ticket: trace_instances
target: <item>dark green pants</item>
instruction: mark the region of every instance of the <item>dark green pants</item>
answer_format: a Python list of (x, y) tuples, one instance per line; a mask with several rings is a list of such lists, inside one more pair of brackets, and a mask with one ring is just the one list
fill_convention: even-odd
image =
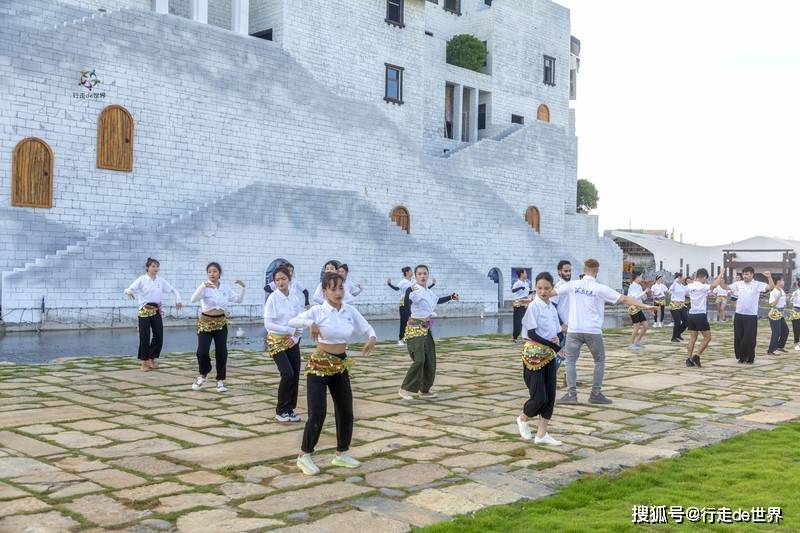
[(432, 336), (429, 331), (427, 335), (406, 340), (407, 347), (412, 361), (402, 385), (402, 389), (411, 392), (421, 392), (425, 393), (429, 392), (434, 382), (436, 371), (436, 357), (435, 344)]

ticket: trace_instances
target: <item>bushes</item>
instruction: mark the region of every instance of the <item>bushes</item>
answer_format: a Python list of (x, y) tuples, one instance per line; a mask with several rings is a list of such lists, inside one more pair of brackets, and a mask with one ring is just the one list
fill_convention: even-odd
[(482, 70), (486, 62), (488, 52), (484, 43), (473, 35), (467, 34), (461, 34), (453, 37), (447, 44), (447, 55), (446, 59), (447, 63), (479, 72)]

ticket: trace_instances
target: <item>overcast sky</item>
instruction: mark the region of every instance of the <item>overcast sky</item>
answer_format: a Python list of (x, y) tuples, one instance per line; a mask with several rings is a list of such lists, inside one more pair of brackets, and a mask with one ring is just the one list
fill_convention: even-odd
[(572, 33), (582, 41), (581, 68), (578, 80), (577, 133), (579, 140), (579, 176), (593, 181), (599, 189), (600, 228), (642, 228), (675, 230), (676, 240), (682, 232), (684, 241), (707, 245), (725, 243), (757, 235), (800, 239), (800, 181), (797, 168), (800, 140), (800, 0), (556, 0), (572, 10)]

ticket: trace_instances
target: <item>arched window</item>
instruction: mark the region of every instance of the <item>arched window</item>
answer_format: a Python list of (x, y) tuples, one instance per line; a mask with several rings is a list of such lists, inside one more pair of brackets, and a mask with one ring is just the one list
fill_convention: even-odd
[(525, 219), (528, 223), (537, 233), (540, 232), (540, 213), (537, 207), (529, 206), (526, 211), (525, 215)]
[(37, 138), (30, 137), (24, 139), (17, 144), (12, 155), (12, 206), (27, 207), (52, 208), (53, 172), (53, 152), (46, 142)]
[(123, 107), (116, 105), (107, 106), (101, 113), (98, 122), (97, 145), (97, 167), (106, 169), (131, 172), (133, 168), (133, 120), (129, 112)]
[(402, 206), (398, 206), (393, 209), (390, 215), (391, 220), (396, 224), (402, 228), (406, 233), (410, 233), (410, 216), (408, 210)]
[(550, 112), (549, 108), (545, 104), (541, 104), (538, 108), (537, 113), (537, 120), (550, 123)]

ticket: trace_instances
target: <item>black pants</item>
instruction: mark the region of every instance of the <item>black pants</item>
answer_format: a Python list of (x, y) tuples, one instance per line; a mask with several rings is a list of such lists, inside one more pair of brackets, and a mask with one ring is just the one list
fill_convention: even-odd
[(750, 363), (754, 362), (755, 354), (758, 320), (756, 315), (744, 315), (736, 313), (734, 316), (734, 349), (736, 358), (741, 361)]
[[(665, 306), (663, 305), (659, 305), (657, 310), (655, 311), (654, 312), (654, 322), (663, 322), (665, 310)], [(659, 310), (660, 308), (660, 313), (661, 319), (659, 320)]]
[(527, 309), (525, 306), (519, 306), (517, 307), (513, 307), (513, 338), (514, 340), (518, 339), (522, 331), (522, 321)]
[(349, 374), (345, 371), (331, 376), (320, 376), (312, 374), (307, 375), (307, 392), (308, 418), (305, 425), (301, 449), (304, 453), (312, 453), (319, 439), (327, 413), (327, 389), (329, 389), (334, 404), (337, 440), (337, 451), (344, 452), (348, 450), (352, 439), (353, 425), (353, 400)]
[(226, 379), (227, 347), (227, 339), (228, 329), (226, 325), (220, 330), (209, 332), (198, 332), (198, 342), (197, 357), (200, 375), (205, 376), (210, 372), (212, 368), (210, 358), (210, 347), (213, 339), (215, 348), (216, 380), (222, 380)]
[(399, 307), (400, 321), (399, 339), (402, 340), (404, 339), (406, 326), (411, 314), (410, 306), (403, 306), (405, 305)]
[(548, 420), (552, 418), (555, 403), (557, 379), (557, 367), (556, 358), (549, 362), (549, 363), (539, 370), (532, 371), (523, 365), (523, 376), (525, 384), (528, 388), (530, 397), (525, 403), (523, 407), (524, 414), (529, 417), (541, 416)]
[(683, 309), (675, 310), (671, 310), (671, 313), (673, 321), (673, 330), (672, 339), (679, 339), (688, 326), (688, 310), (684, 307)]
[(285, 351), (280, 352), (274, 356), (274, 360), (278, 368), (281, 377), (278, 389), (276, 412), (279, 415), (292, 412), (297, 405), (301, 361), (301, 357), (299, 344), (296, 344)]
[(769, 321), (771, 329), (771, 338), (768, 350), (769, 353), (774, 353), (776, 349), (785, 349), (788, 338), (789, 332), (785, 319), (782, 317), (778, 320), (774, 320), (770, 319)]
[(793, 330), (794, 342), (796, 344), (800, 343), (800, 319), (794, 319), (796, 320), (792, 320), (792, 326)]
[[(156, 315), (149, 317), (138, 317), (139, 340), (138, 359), (143, 360), (155, 359), (159, 357), (163, 344), (163, 324), (161, 314), (157, 313)], [(152, 329), (152, 340), (150, 335)]]

